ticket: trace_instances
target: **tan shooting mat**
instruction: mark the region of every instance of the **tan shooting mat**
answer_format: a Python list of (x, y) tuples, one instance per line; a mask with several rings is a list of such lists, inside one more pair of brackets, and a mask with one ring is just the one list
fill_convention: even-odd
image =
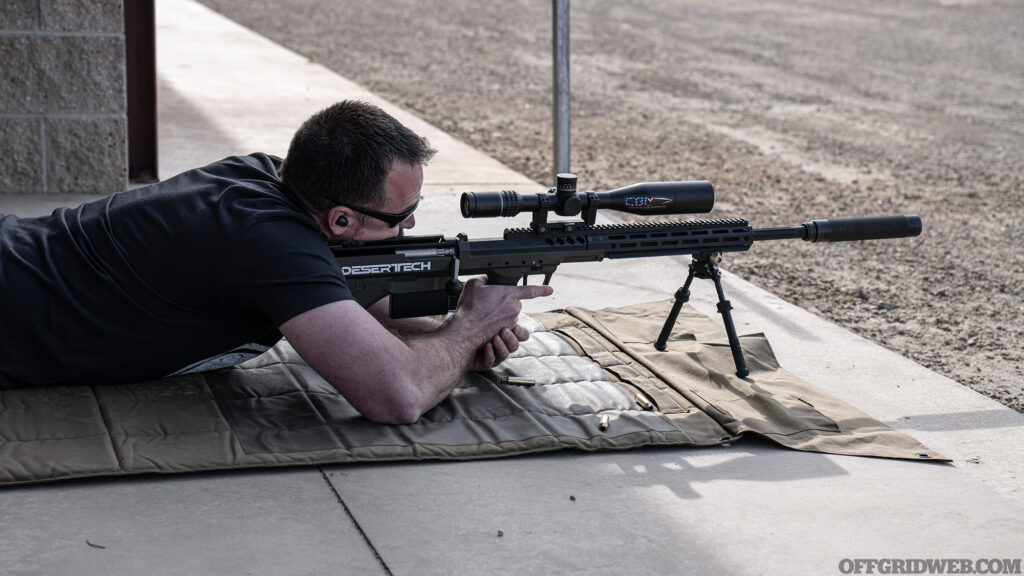
[[(368, 461), (488, 458), (571, 448), (590, 451), (627, 449), (653, 445), (706, 446), (736, 441), (744, 433), (756, 433), (789, 448), (827, 453), (944, 461), (940, 455), (781, 369), (762, 334), (740, 338), (751, 374), (745, 379), (736, 378), (725, 334), (718, 324), (686, 306), (665, 352), (657, 352), (652, 344), (671, 303), (667, 301), (595, 311), (576, 308), (522, 317), (533, 337), (495, 372), (468, 374), (451, 396), (414, 424), (393, 426), (366, 421), (283, 341), (265, 354), (238, 367), (130, 385), (40, 387), (0, 391), (0, 485), (84, 477)], [(502, 382), (508, 375), (534, 381), (531, 387)]]

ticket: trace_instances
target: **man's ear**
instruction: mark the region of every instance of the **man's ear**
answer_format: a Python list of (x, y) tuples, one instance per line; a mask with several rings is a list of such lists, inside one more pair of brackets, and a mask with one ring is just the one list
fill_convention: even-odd
[(341, 236), (346, 236), (352, 232), (352, 226), (358, 222), (352, 210), (344, 206), (335, 206), (328, 210), (325, 223), (332, 236), (338, 237)]

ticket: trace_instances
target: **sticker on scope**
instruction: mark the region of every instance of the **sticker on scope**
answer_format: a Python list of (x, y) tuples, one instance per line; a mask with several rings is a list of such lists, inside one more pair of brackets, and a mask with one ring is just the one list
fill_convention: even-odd
[(625, 206), (633, 208), (654, 208), (665, 207), (672, 203), (672, 199), (661, 197), (631, 196), (625, 198), (624, 202)]

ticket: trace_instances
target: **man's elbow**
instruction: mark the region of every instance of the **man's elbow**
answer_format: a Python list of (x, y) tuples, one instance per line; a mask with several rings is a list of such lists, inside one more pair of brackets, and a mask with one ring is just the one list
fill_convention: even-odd
[(421, 416), (431, 407), (424, 404), (425, 400), (419, 399), (416, 395), (417, 390), (411, 386), (398, 386), (392, 381), (390, 386), (381, 386), (375, 387), (373, 392), (362, 398), (353, 398), (349, 401), (361, 415), (372, 421), (387, 424), (412, 424), (418, 421)]
[(398, 402), (379, 405), (358, 410), (364, 417), (372, 421), (384, 424), (398, 425), (401, 424), (415, 424), (420, 418), (425, 411), (406, 403)]

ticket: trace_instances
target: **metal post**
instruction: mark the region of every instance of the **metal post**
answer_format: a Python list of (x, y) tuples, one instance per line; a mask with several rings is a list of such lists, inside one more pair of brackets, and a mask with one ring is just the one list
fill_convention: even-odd
[(553, 106), (554, 128), (554, 174), (570, 172), (570, 105), (569, 24), (569, 0), (552, 0), (553, 24)]
[(149, 183), (158, 181), (157, 118), (157, 88), (155, 54), (155, 11), (154, 0), (126, 0), (124, 4), (127, 110), (129, 180), (133, 183)]

